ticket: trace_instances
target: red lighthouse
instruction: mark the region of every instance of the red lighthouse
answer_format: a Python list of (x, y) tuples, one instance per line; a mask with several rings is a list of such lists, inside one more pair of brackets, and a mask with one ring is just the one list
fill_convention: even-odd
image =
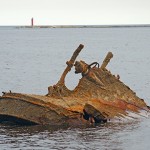
[(31, 25), (33, 28), (34, 24), (34, 20), (35, 19), (31, 18)]

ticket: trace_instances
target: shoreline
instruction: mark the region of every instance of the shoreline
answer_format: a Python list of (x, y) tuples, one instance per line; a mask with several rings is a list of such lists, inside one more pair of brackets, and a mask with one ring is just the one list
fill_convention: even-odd
[(0, 27), (7, 27), (22, 28), (32, 28), (30, 29), (34, 28), (32, 29), (37, 28), (131, 28), (135, 27), (133, 28), (138, 27), (150, 27), (150, 24), (136, 24), (134, 25), (130, 24), (128, 25), (33, 25), (35, 26), (27, 25), (0, 25)]
[(140, 24), (142, 25), (41, 25), (29, 26), (31, 25), (27, 26), (17, 26), (15, 27), (22, 28), (124, 28), (128, 27), (126, 28), (133, 27), (150, 27), (150, 24), (142, 24), (144, 25)]

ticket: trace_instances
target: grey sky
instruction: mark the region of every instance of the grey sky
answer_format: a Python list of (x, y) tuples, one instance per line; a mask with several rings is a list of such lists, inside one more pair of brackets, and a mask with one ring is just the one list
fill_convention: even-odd
[(103, 24), (150, 24), (150, 0), (0, 0), (0, 25), (30, 25), (30, 18), (34, 17), (35, 24), (40, 25), (60, 25), (58, 24), (65, 25), (73, 25), (94, 24), (98, 25)]

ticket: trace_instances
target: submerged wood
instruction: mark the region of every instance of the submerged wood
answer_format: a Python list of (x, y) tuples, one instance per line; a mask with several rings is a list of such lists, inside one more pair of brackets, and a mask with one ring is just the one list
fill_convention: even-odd
[[(149, 108), (143, 99), (139, 98), (134, 91), (131, 90), (128, 86), (121, 82), (119, 76), (114, 76), (111, 72), (106, 69), (106, 67), (113, 55), (111, 52), (108, 53), (101, 66), (96, 62), (88, 64), (83, 61), (75, 61), (80, 52), (83, 49), (84, 45), (80, 45), (75, 51), (69, 62), (66, 62), (67, 66), (57, 84), (52, 86), (48, 87), (48, 93), (45, 95), (23, 94), (21, 93), (4, 92), (0, 99), (0, 122), (13, 122), (24, 125), (27, 124), (39, 124), (62, 125), (77, 126), (93, 124), (98, 123), (104, 123), (111, 120), (115, 118), (123, 118), (127, 116), (133, 119), (133, 116), (130, 116), (130, 112), (140, 116), (140, 112), (143, 111), (149, 114)], [(75, 73), (81, 73), (82, 76), (77, 86), (74, 90), (69, 90), (65, 85), (65, 78), (67, 74), (71, 69), (74, 65), (75, 69)]]

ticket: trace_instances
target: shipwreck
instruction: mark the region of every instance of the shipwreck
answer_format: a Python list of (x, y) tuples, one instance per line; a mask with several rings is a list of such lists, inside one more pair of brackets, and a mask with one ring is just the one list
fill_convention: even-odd
[[(45, 95), (27, 94), (8, 92), (1, 92), (4, 94), (0, 98), (0, 122), (12, 122), (23, 125), (37, 125), (35, 124), (44, 125), (67, 125), (71, 126), (92, 124), (101, 123), (105, 123), (114, 119), (118, 119), (127, 117), (135, 119), (130, 115), (130, 113), (135, 114), (141, 116), (141, 112), (149, 113), (150, 112), (149, 108), (143, 99), (139, 98), (134, 91), (133, 91), (126, 85), (121, 81), (119, 75), (116, 76), (106, 69), (107, 65), (110, 61), (113, 56), (113, 54), (109, 51), (101, 65), (97, 61), (89, 64), (83, 61), (76, 61), (77, 57), (83, 48), (84, 47), (81, 43), (73, 54), (70, 60), (66, 62), (67, 65), (58, 82), (54, 85), (48, 87), (48, 93)], [(76, 68), (75, 69), (75, 73), (81, 73), (81, 78), (78, 84), (74, 90), (70, 90), (66, 87), (65, 82), (65, 77), (72, 67)]]

